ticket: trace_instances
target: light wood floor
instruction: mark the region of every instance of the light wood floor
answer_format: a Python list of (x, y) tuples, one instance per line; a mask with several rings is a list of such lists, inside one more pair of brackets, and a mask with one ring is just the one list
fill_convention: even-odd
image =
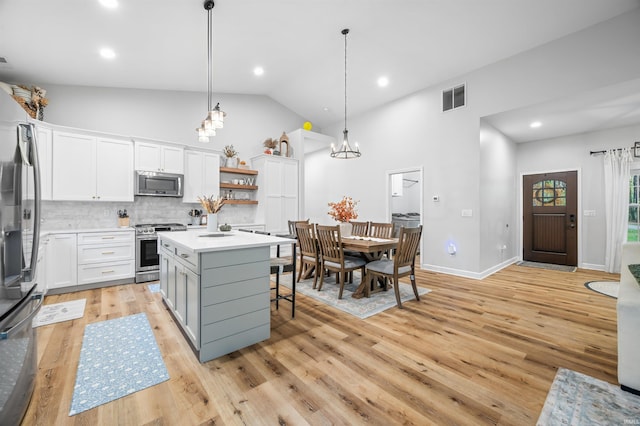
[[(295, 320), (291, 320), (288, 302), (282, 302), (279, 312), (272, 308), (271, 339), (202, 365), (198, 362), (161, 301), (160, 293), (151, 294), (145, 284), (134, 284), (48, 297), (45, 304), (87, 298), (85, 318), (38, 328), (39, 364), (36, 389), (23, 424), (52, 425), (135, 425), (264, 424), (273, 425), (334, 424), (535, 425), (558, 366), (569, 368), (617, 385), (616, 300), (585, 289), (586, 280), (618, 280), (619, 276), (584, 270), (572, 273), (548, 271), (513, 265), (481, 281), (422, 271), (418, 272), (418, 284), (433, 290), (419, 301), (406, 302), (402, 311), (395, 308), (362, 321), (299, 294)], [(171, 377), (169, 381), (69, 418), (68, 415), (85, 324), (141, 312), (147, 314)]]

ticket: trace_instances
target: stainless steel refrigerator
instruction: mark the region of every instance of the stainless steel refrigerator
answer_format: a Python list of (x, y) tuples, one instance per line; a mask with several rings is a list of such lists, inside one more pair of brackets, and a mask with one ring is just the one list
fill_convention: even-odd
[(28, 122), (26, 113), (12, 98), (0, 89), (0, 425), (18, 425), (22, 421), (34, 389), (37, 364), (36, 332), (31, 323), (41, 305), (43, 295), (37, 292), (37, 281), (33, 279), (37, 262), (40, 227), (40, 171), (38, 161), (35, 127)]

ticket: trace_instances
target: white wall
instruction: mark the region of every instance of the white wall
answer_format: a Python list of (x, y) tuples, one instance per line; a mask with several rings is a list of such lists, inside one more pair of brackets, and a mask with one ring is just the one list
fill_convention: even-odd
[(207, 114), (207, 93), (148, 90), (46, 85), (47, 95), (50, 101), (44, 112), (44, 120), (53, 124), (174, 142), (200, 148), (221, 150), (226, 144), (233, 144), (244, 160), (264, 152), (263, 141), (268, 138), (275, 137), (279, 138), (282, 132), (300, 128), (305, 119), (266, 96), (223, 94), (214, 94), (214, 99), (227, 114), (224, 126), (210, 142), (205, 144), (198, 142), (196, 129)]
[[(306, 200), (306, 211), (326, 220), (326, 203), (348, 194), (360, 200), (361, 211), (365, 217), (384, 216), (385, 171), (423, 165), (425, 172), (424, 239), (425, 243), (423, 261), (428, 268), (480, 278), (497, 260), (480, 254), (487, 252), (496, 256), (496, 228), (489, 234), (480, 234), (484, 224), (480, 219), (482, 193), (487, 193), (496, 182), (480, 178), (492, 176), (486, 169), (494, 166), (490, 154), (481, 158), (480, 129), (481, 117), (635, 79), (640, 75), (640, 55), (635, 54), (640, 36), (640, 9), (626, 14), (550, 43), (423, 90), (365, 114), (348, 118), (351, 142), (359, 141), (363, 155), (359, 160), (339, 161), (330, 159), (327, 154), (310, 156), (305, 163), (306, 170), (314, 170), (307, 184), (317, 196)], [(445, 113), (440, 112), (440, 91), (462, 82), (467, 83), (467, 106)], [(501, 189), (513, 184), (511, 174), (506, 167), (499, 176)], [(334, 136), (339, 140), (343, 124), (337, 123), (326, 128), (324, 133)], [(458, 253), (453, 257), (446, 252), (449, 241), (457, 241)], [(507, 223), (513, 213), (505, 213), (495, 223)], [(460, 217), (463, 209), (472, 209), (473, 217)], [(440, 195), (440, 203), (431, 202), (432, 195)], [(487, 149), (494, 150), (496, 145), (489, 144)]]
[[(640, 140), (640, 125), (573, 135), (517, 145), (517, 166), (518, 180), (522, 174), (530, 174), (547, 171), (579, 170), (579, 206), (580, 212), (578, 216), (579, 242), (579, 266), (595, 269), (603, 269), (605, 260), (605, 228), (603, 155), (590, 155), (590, 151), (598, 151), (611, 148), (631, 147), (635, 141)], [(595, 216), (584, 216), (584, 210), (595, 210)], [(640, 168), (640, 161), (635, 160), (633, 168)], [(522, 231), (518, 229), (519, 237)]]
[(518, 191), (516, 169), (516, 144), (492, 126), (482, 120), (480, 132), (480, 160), (481, 164), (480, 185), (481, 189), (480, 198), (480, 234), (482, 243), (479, 247), (480, 253), (480, 270), (484, 271), (518, 256), (519, 252), (518, 225), (517, 215), (518, 209)]

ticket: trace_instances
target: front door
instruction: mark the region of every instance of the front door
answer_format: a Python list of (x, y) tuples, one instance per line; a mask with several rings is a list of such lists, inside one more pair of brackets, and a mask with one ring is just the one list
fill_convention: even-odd
[(573, 266), (577, 266), (577, 233), (578, 225), (577, 202), (577, 171), (568, 171), (566, 172), (548, 173), (532, 175), (525, 175), (523, 179), (523, 229), (524, 235), (523, 260)]

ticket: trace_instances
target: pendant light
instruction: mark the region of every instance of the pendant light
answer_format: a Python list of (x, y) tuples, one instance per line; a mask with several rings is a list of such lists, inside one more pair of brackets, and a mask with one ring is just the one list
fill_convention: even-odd
[(344, 117), (345, 127), (343, 133), (343, 141), (340, 149), (336, 150), (335, 146), (332, 142), (331, 148), (331, 152), (330, 154), (332, 158), (343, 159), (359, 158), (361, 155), (357, 141), (355, 144), (355, 150), (352, 149), (348, 141), (347, 118), (347, 34), (349, 33), (349, 29), (344, 29), (340, 32), (344, 35), (345, 53), (345, 71), (344, 75), (345, 85), (344, 83), (345, 91), (345, 106), (344, 111), (345, 119)]
[(204, 3), (204, 9), (207, 10), (208, 15), (207, 26), (207, 46), (208, 68), (208, 111), (207, 116), (200, 127), (195, 130), (198, 132), (198, 138), (199, 142), (209, 142), (209, 138), (216, 135), (216, 129), (223, 128), (223, 123), (226, 113), (221, 110), (218, 102), (215, 107), (212, 108), (212, 42), (213, 35), (212, 24), (212, 10), (214, 6), (214, 0), (206, 0)]

